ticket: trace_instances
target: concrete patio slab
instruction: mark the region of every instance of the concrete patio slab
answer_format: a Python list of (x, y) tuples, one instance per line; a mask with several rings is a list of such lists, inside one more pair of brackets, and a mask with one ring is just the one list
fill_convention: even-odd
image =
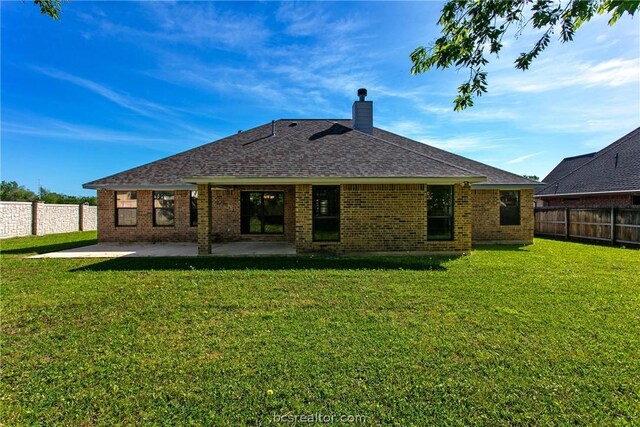
[(296, 255), (295, 245), (293, 243), (283, 242), (231, 242), (233, 243), (213, 244), (211, 250), (211, 255), (220, 256), (285, 256)]
[(98, 243), (98, 244), (32, 256), (27, 258), (107, 258), (130, 257), (188, 257), (197, 256), (197, 243), (167, 243), (145, 244), (138, 244)]
[[(98, 243), (98, 244), (31, 256), (27, 258), (108, 258), (131, 257), (192, 257), (197, 256), (197, 243), (139, 243), (135, 244), (117, 243)], [(284, 242), (232, 242), (212, 245), (211, 256), (288, 256), (296, 254), (295, 244)]]

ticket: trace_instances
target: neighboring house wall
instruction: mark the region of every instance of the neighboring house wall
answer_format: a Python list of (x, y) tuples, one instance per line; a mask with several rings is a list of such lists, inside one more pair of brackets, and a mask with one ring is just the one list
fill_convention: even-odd
[[(549, 207), (607, 207), (626, 208), (639, 205), (633, 205), (633, 194), (600, 194), (602, 195), (586, 196), (573, 196), (536, 198), (540, 202), (538, 206)], [(640, 196), (640, 193), (635, 193), (636, 197)]]
[(313, 242), (312, 229), (312, 185), (296, 185), (296, 250), (301, 253), (317, 251), (342, 252), (431, 251), (454, 252), (462, 252), (471, 250), (471, 227), (470, 188), (457, 185), (454, 189), (454, 239), (450, 241), (427, 241), (426, 237), (428, 220), (427, 215), (427, 186), (419, 184), (411, 185), (390, 185), (349, 184), (341, 186), (341, 242)]
[[(220, 190), (214, 189), (211, 193), (211, 233), (213, 242), (226, 241), (280, 241), (295, 242), (295, 186), (278, 185), (264, 186), (253, 185), (255, 186), (236, 186), (232, 188)], [(240, 193), (245, 191), (271, 191), (284, 193), (284, 234), (241, 234), (241, 200)]]
[(499, 242), (504, 243), (509, 242), (521, 244), (531, 244), (533, 241), (534, 223), (533, 198), (533, 190), (525, 189), (520, 189), (520, 225), (500, 225), (500, 189), (473, 189), (471, 193), (473, 217), (473, 227), (472, 234), (474, 243), (483, 242)]
[(93, 206), (70, 204), (47, 204), (40, 202), (0, 202), (0, 238), (4, 238), (31, 235), (43, 235), (96, 229), (97, 208)]
[(197, 227), (190, 227), (190, 190), (175, 190), (175, 226), (153, 226), (153, 192), (149, 190), (137, 190), (137, 226), (115, 226), (115, 192), (110, 190), (98, 190), (98, 241), (104, 242), (173, 242), (196, 241)]

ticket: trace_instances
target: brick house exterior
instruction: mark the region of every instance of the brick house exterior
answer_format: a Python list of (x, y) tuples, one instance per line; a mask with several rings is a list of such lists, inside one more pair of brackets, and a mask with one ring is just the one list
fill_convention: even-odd
[(115, 194), (113, 190), (100, 189), (97, 194), (98, 202), (98, 229), (99, 241), (104, 242), (181, 242), (196, 241), (197, 227), (190, 225), (190, 206), (189, 202), (190, 190), (175, 190), (176, 205), (175, 212), (175, 225), (170, 227), (161, 227), (153, 225), (152, 190), (138, 190), (137, 222), (136, 226), (116, 226), (115, 217)]
[(197, 242), (199, 255), (209, 255), (213, 243), (240, 241), (276, 241), (294, 244), (297, 253), (466, 253), (476, 244), (487, 242), (530, 244), (533, 239), (533, 190), (537, 184), (519, 176), (412, 140), (373, 126), (372, 105), (359, 90), (360, 100), (353, 103), (353, 120), (304, 120), (282, 119), (164, 159), (85, 184), (85, 188), (98, 189), (98, 239), (102, 242)]
[(485, 243), (513, 243), (517, 244), (524, 243), (528, 244), (532, 243), (532, 236), (530, 231), (534, 226), (534, 213), (532, 208), (533, 202), (533, 189), (524, 189), (520, 190), (520, 225), (500, 225), (500, 189), (475, 190), (471, 191), (472, 209), (472, 235), (474, 243), (480, 244)]

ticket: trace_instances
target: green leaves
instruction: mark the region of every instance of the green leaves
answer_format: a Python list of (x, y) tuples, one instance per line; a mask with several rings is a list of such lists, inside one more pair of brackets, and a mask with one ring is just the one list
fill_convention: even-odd
[(488, 55), (493, 54), (497, 56), (503, 47), (502, 39), (514, 23), (519, 27), (514, 36), (520, 35), (530, 24), (534, 29), (545, 29), (544, 33), (528, 52), (520, 54), (514, 63), (516, 68), (523, 70), (528, 69), (534, 59), (542, 53), (550, 43), (553, 32), (559, 29), (559, 38), (562, 43), (573, 40), (575, 31), (585, 22), (589, 21), (595, 14), (611, 13), (610, 25), (614, 24), (625, 12), (632, 16), (640, 7), (640, 0), (571, 0), (563, 4), (552, 0), (536, 0), (532, 3), (526, 0), (449, 0), (443, 7), (438, 23), (441, 27), (441, 36), (428, 48), (420, 45), (409, 55), (412, 62), (411, 74), (422, 74), (434, 68), (443, 69), (453, 67), (469, 70), (469, 78), (458, 87), (458, 94), (454, 100), (454, 110), (459, 111), (473, 105), (473, 99), (487, 92), (487, 74), (484, 68), (489, 62)]
[(640, 7), (640, 1), (636, 0), (606, 0), (598, 7), (597, 12), (598, 14), (602, 14), (610, 12), (612, 16), (608, 22), (610, 26), (611, 25), (615, 24), (617, 21), (625, 12), (632, 16)]
[(39, 6), (41, 13), (49, 16), (55, 20), (60, 20), (60, 15), (62, 12), (62, 8), (61, 6), (62, 0), (34, 0), (34, 5)]

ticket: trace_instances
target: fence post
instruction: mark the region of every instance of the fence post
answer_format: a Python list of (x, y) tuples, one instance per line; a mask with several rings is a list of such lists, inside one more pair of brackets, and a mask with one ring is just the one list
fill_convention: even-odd
[(33, 201), (32, 204), (32, 235), (37, 236), (38, 234), (39, 229), (38, 224), (38, 219), (41, 202), (42, 201)]
[(564, 222), (565, 230), (565, 239), (569, 240), (570, 238), (570, 210), (569, 208), (565, 208), (565, 224)]
[(616, 210), (613, 206), (611, 209), (611, 218), (610, 222), (611, 232), (611, 244), (615, 244), (616, 238), (615, 228), (616, 222), (616, 217), (615, 219), (616, 214)]
[(78, 205), (79, 213), (79, 218), (78, 231), (84, 231), (83, 228), (84, 228), (83, 224), (84, 216), (84, 204), (82, 203)]

